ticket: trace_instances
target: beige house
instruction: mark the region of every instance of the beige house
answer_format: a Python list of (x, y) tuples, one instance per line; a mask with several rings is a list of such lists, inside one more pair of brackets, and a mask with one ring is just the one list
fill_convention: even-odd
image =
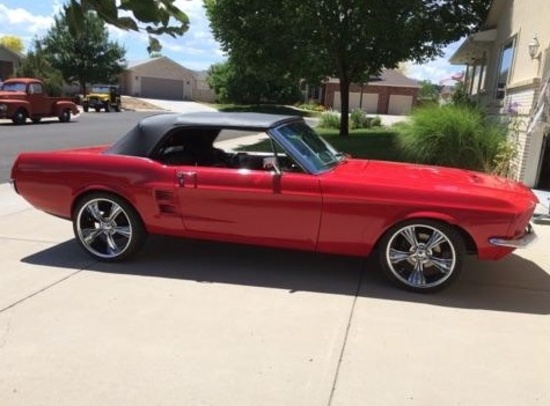
[(469, 91), (492, 114), (511, 120), (512, 115), (519, 131), (512, 131), (511, 136), (518, 140), (518, 154), (515, 164), (515, 177), (532, 187), (550, 190), (550, 143), (549, 139), (550, 85), (550, 0), (493, 0), (488, 17), (480, 31), (467, 38), (450, 60), (454, 65), (466, 65), (466, 84)]
[(7, 79), (13, 75), (23, 59), (23, 55), (13, 51), (6, 47), (0, 44), (0, 82)]
[(141, 97), (177, 100), (190, 100), (206, 102), (213, 102), (215, 97), (214, 91), (210, 89), (206, 82), (206, 74), (203, 72), (196, 72), (188, 69), (167, 57), (160, 57), (128, 62), (126, 70), (121, 76), (120, 81), (122, 94)]

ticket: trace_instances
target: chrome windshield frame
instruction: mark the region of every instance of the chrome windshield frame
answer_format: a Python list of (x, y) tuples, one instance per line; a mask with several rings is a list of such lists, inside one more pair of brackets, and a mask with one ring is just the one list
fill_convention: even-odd
[[(304, 169), (311, 174), (318, 175), (331, 170), (339, 164), (342, 160), (341, 157), (344, 156), (329, 143), (318, 134), (302, 120), (299, 120), (288, 123), (284, 123), (276, 127), (270, 128), (267, 132), (269, 136), (273, 138), (280, 147), (284, 149), (286, 153), (290, 156)], [(307, 127), (318, 139), (326, 148), (326, 152), (331, 154), (334, 159), (330, 164), (326, 162), (322, 162), (322, 165), (316, 164), (313, 158), (314, 154), (314, 151), (308, 151), (310, 154), (304, 154), (283, 134), (281, 130), (295, 124), (299, 124)], [(317, 163), (322, 161), (317, 157)]]

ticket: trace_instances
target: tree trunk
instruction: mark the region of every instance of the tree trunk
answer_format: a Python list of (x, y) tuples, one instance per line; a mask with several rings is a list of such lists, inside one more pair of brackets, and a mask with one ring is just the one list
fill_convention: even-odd
[(341, 117), (340, 130), (339, 137), (345, 137), (349, 136), (349, 94), (350, 84), (349, 80), (340, 78), (340, 84), (341, 106)]

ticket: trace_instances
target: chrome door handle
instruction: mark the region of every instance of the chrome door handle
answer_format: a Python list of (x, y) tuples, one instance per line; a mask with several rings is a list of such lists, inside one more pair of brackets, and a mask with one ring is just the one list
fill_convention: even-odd
[(192, 182), (194, 188), (197, 188), (197, 173), (193, 171), (177, 171), (176, 175), (178, 184), (181, 187), (185, 187), (189, 178)]

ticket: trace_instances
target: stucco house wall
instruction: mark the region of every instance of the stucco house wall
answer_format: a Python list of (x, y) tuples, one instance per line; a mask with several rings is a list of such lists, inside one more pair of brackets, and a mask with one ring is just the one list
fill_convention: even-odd
[(126, 71), (120, 76), (120, 84), (122, 89), (122, 93), (131, 96), (148, 97), (169, 98), (183, 100), (192, 100), (208, 102), (213, 101), (214, 97), (214, 93), (204, 82), (205, 80), (198, 73), (188, 69), (167, 57), (160, 57), (144, 60), (129, 62)]
[[(533, 187), (541, 183), (540, 175), (546, 134), (540, 127), (528, 132), (527, 128), (533, 116), (533, 108), (543, 86), (550, 74), (549, 54), (550, 38), (550, 0), (494, 0), (487, 19), (480, 31), (467, 39), (450, 59), (451, 63), (458, 65), (466, 65), (469, 89), (470, 93), (492, 114), (499, 117), (502, 121), (515, 122), (519, 132), (511, 132), (510, 136), (517, 139), (518, 154), (514, 162), (515, 178)], [(507, 72), (500, 68), (507, 65), (503, 50), (511, 44), (513, 50), (509, 63), (510, 67)], [(530, 54), (529, 46), (538, 42), (539, 48), (533, 59)]]

